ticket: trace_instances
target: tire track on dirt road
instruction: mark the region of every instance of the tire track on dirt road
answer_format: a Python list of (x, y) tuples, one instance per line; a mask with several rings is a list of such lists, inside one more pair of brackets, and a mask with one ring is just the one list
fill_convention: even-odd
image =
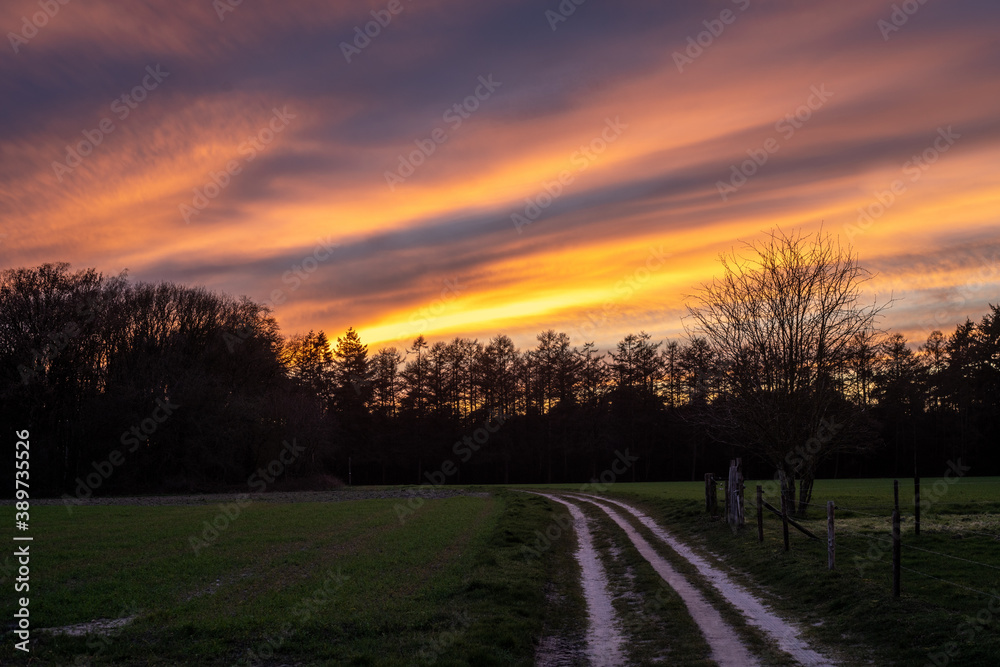
[(591, 503), (599, 508), (621, 528), (639, 552), (662, 578), (678, 593), (687, 608), (689, 613), (701, 630), (711, 649), (711, 658), (721, 667), (745, 667), (759, 665), (758, 661), (744, 644), (733, 627), (728, 624), (717, 609), (708, 602), (700, 592), (647, 542), (626, 519), (607, 505), (597, 501), (595, 496), (579, 496), (573, 495), (572, 498)]
[[(760, 629), (776, 642), (779, 648), (807, 667), (824, 667), (836, 664), (813, 649), (800, 636), (800, 631), (773, 612), (747, 590), (734, 582), (722, 571), (715, 567), (685, 544), (678, 540), (641, 511), (623, 502), (604, 497), (586, 494), (569, 496), (575, 499), (586, 500), (600, 507), (617, 522), (612, 510), (600, 501), (616, 505), (631, 514), (657, 538), (694, 566), (703, 577), (727, 599), (746, 619), (749, 624)], [(644, 541), (630, 524), (628, 528), (619, 523), (634, 542), (633, 533)], [(657, 559), (664, 560), (657, 553)]]
[(578, 545), (575, 556), (581, 567), (582, 573), (581, 580), (583, 591), (587, 604), (589, 623), (586, 655), (592, 665), (599, 666), (616, 667), (625, 663), (624, 646), (624, 638), (620, 630), (621, 625), (613, 605), (605, 569), (598, 556), (589, 526), (589, 520), (578, 506), (567, 500), (546, 493), (530, 492), (566, 506), (573, 520), (573, 527), (578, 539)]

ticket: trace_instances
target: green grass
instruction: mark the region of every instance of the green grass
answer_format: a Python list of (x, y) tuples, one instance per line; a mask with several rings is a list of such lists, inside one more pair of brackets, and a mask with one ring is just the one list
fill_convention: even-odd
[[(97, 506), (76, 508), (70, 517), (61, 505), (32, 508), (31, 612), (33, 664), (278, 664), (285, 661), (313, 664), (438, 664), (529, 665), (545, 623), (578, 628), (583, 614), (580, 599), (564, 594), (561, 604), (547, 609), (545, 595), (551, 580), (568, 587), (574, 575), (567, 541), (556, 544), (544, 558), (524, 559), (520, 547), (552, 520), (552, 509), (542, 500), (502, 491), (488, 498), (464, 497), (428, 500), (401, 524), (394, 509), (399, 500), (369, 500), (332, 503), (252, 504), (196, 556), (188, 540), (219, 513), (218, 506)], [(106, 636), (69, 637), (49, 635), (38, 630), (131, 615), (137, 620)], [(3, 664), (24, 655), (14, 649), (9, 621), (0, 654)], [(6, 619), (13, 618), (13, 591), (0, 601)]]
[[(791, 529), (791, 552), (783, 552), (780, 520), (765, 512), (765, 543), (756, 542), (755, 482), (747, 482), (747, 527), (737, 536), (723, 522), (710, 520), (704, 512), (704, 483), (616, 484), (607, 493), (636, 503), (691, 545), (723, 557), (737, 580), (752, 588), (768, 603), (805, 628), (808, 637), (846, 657), (849, 664), (931, 665), (928, 655), (952, 665), (994, 665), (1000, 652), (1000, 600), (972, 592), (962, 586), (997, 595), (1000, 585), (1000, 542), (990, 535), (1000, 534), (1000, 478), (967, 478), (945, 488), (922, 514), (921, 536), (913, 535), (912, 506), (912, 480), (901, 480), (902, 566), (952, 582), (948, 583), (903, 570), (901, 599), (891, 598), (891, 549), (887, 547), (893, 494), (892, 480), (818, 480), (804, 523), (825, 539), (818, 543)], [(838, 507), (838, 568), (832, 572), (826, 569), (826, 500), (834, 500)], [(935, 479), (922, 480), (922, 499), (928, 499)], [(917, 548), (978, 562), (972, 563), (922, 551)]]
[[(31, 580), (32, 664), (159, 665), (178, 664), (531, 665), (539, 637), (556, 637), (569, 646), (582, 646), (587, 624), (572, 533), (555, 540), (536, 557), (525, 557), (525, 547), (552, 526), (565, 509), (540, 497), (494, 488), (491, 496), (430, 499), (400, 524), (394, 499), (314, 503), (253, 503), (196, 556), (189, 540), (220, 514), (217, 506), (78, 506), (70, 516), (61, 505), (32, 507)], [(892, 496), (892, 480), (818, 481), (804, 522), (825, 535), (825, 500), (837, 501), (838, 569), (826, 570), (826, 547), (792, 531), (792, 552), (783, 552), (779, 519), (765, 515), (765, 543), (756, 540), (753, 482), (748, 482), (747, 528), (737, 535), (704, 513), (704, 483), (615, 484), (606, 493), (635, 503), (694, 547), (719, 556), (735, 578), (805, 630), (807, 638), (847, 659), (847, 664), (926, 665), (932, 654), (940, 665), (988, 665), (1000, 654), (1000, 602), (953, 584), (991, 593), (1000, 588), (1000, 515), (1000, 479), (968, 478), (934, 490), (934, 479), (924, 479), (923, 535), (913, 535), (911, 480), (899, 480), (903, 516), (903, 565), (951, 583), (903, 571), (901, 600), (890, 598), (891, 551), (885, 547)], [(631, 657), (641, 663), (697, 664), (706, 651), (680, 602), (604, 515), (584, 506), (594, 519), (598, 547), (620, 547), (602, 554), (625, 626)], [(1, 570), (0, 610), (6, 617), (0, 664), (25, 662), (10, 633), (16, 597), (8, 569)], [(39, 630), (134, 615), (135, 621), (107, 635), (53, 636)], [(781, 661), (763, 638), (722, 604), (722, 612), (766, 660)], [(656, 547), (716, 604), (724, 602), (669, 549)], [(14, 509), (7, 504), (2, 513), (12, 525)], [(580, 484), (546, 487), (579, 492)], [(0, 561), (5, 569), (13, 559), (5, 552)], [(957, 560), (915, 548), (968, 559)]]

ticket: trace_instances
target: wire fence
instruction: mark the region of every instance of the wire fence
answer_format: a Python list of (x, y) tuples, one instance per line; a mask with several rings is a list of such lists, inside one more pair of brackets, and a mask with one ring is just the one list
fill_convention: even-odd
[[(916, 538), (917, 531), (908, 534), (908, 541), (902, 541), (902, 521), (937, 534), (984, 537), (996, 541), (1000, 540), (1000, 513), (994, 513), (998, 521), (997, 532), (987, 532), (920, 518), (917, 512), (904, 518), (902, 511), (904, 505), (900, 505), (900, 529), (891, 528), (889, 536), (876, 532), (859, 532), (845, 528), (843, 524), (836, 525), (836, 521), (850, 520), (856, 515), (887, 522), (893, 522), (892, 514), (897, 508), (896, 504), (848, 506), (833, 498), (836, 514), (835, 536), (871, 542), (876, 535), (887, 539), (882, 541), (874, 559), (871, 550), (859, 550), (837, 539), (833, 547), (837, 552), (842, 551), (852, 554), (866, 562), (875, 562), (891, 550), (894, 540), (898, 540), (900, 547), (907, 549), (911, 556), (919, 558), (921, 554), (963, 563), (987, 570), (1000, 571), (1000, 563), (994, 564), (913, 544), (911, 540)], [(991, 593), (904, 564), (894, 558), (894, 566), (901, 570), (963, 590), (989, 597), (1000, 597), (996, 590)], [(932, 495), (932, 508), (962, 506), (969, 507), (986, 506), (1000, 507), (1000, 501), (971, 500), (967, 501), (943, 502)], [(824, 515), (817, 517), (787, 515), (796, 522), (821, 522), (827, 520), (827, 503), (797, 501), (793, 504), (803, 507), (820, 509)], [(761, 499), (777, 507), (781, 504), (780, 494), (766, 493), (761, 489)], [(881, 495), (881, 490), (873, 488), (871, 483), (838, 484), (838, 488), (871, 488), (874, 495)], [(975, 481), (961, 480), (962, 486), (981, 485), (1000, 486), (1000, 481)], [(764, 511), (755, 507), (755, 496), (750, 489), (744, 488), (744, 498), (759, 514)], [(919, 505), (919, 495), (915, 495), (914, 504)], [(820, 537), (809, 535), (817, 540), (824, 541)], [(749, 522), (752, 515), (748, 513), (747, 518)]]
[(983, 591), (939, 577), (905, 566), (900, 565), (900, 568), (928, 578), (936, 580), (949, 585), (983, 595), (987, 597), (997, 597), (997, 593), (987, 593)]

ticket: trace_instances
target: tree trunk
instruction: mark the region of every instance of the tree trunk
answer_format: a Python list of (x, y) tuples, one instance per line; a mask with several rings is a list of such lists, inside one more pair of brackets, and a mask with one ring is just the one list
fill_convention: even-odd
[(800, 480), (799, 495), (798, 514), (801, 516), (805, 515), (809, 502), (811, 501), (812, 491), (814, 480), (811, 474)]
[(795, 480), (794, 475), (787, 473), (783, 470), (779, 468), (778, 472), (781, 489), (781, 494), (785, 501), (787, 508), (795, 508)]

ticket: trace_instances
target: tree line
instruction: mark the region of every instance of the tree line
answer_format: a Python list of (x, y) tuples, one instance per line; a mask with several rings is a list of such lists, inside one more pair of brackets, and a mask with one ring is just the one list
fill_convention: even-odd
[[(504, 483), (607, 481), (614, 462), (618, 481), (685, 480), (724, 470), (732, 456), (744, 456), (750, 476), (786, 475), (806, 486), (817, 476), (867, 476), (942, 473), (947, 460), (960, 458), (978, 474), (996, 474), (1000, 467), (996, 445), (1000, 395), (1000, 307), (994, 305), (980, 322), (965, 321), (948, 336), (936, 330), (915, 350), (901, 335), (847, 327), (844, 347), (781, 363), (767, 357), (768, 345), (727, 345), (707, 324), (727, 321), (724, 314), (706, 312), (707, 286), (691, 313), (707, 315), (685, 340), (656, 341), (646, 332), (628, 335), (606, 352), (589, 343), (574, 345), (566, 333), (544, 330), (530, 349), (521, 350), (503, 333), (483, 342), (463, 337), (431, 342), (419, 335), (406, 349), (387, 347), (371, 352), (352, 327), (332, 341), (323, 330), (284, 337), (270, 311), (256, 302), (171, 283), (145, 284), (60, 263), (0, 272), (0, 411), (8, 431), (31, 429), (32, 494), (54, 496), (240, 490), (294, 444), (297, 454), (268, 488), (322, 488), (331, 484)], [(743, 314), (772, 327), (776, 315)]]

